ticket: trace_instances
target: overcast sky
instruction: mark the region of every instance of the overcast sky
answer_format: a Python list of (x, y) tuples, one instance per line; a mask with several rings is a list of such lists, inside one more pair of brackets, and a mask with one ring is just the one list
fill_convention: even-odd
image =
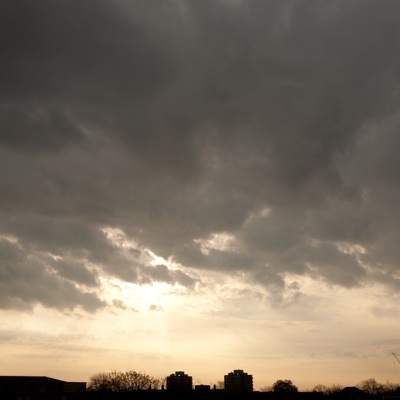
[(180, 369), (193, 376), (195, 383), (212, 384), (234, 369), (243, 369), (254, 376), (255, 389), (282, 379), (290, 379), (303, 390), (321, 384), (353, 385), (372, 376), (381, 382), (400, 382), (400, 369), (391, 352), (400, 353), (400, 56), (400, 2), (396, 0), (106, 0), (0, 0), (0, 332), (0, 374), (45, 375), (64, 380), (86, 380), (94, 373), (113, 370), (135, 370), (162, 377)]

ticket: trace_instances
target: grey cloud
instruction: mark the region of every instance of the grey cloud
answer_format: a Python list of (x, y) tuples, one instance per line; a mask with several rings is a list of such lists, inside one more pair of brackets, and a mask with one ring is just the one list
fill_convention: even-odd
[[(197, 280), (179, 270), (170, 270), (164, 265), (145, 267), (138, 258), (141, 254), (140, 250), (133, 248), (123, 249), (111, 243), (99, 229), (77, 221), (44, 218), (36, 216), (32, 218), (16, 219), (3, 218), (2, 230), (8, 234), (18, 238), (18, 242), (12, 243), (8, 240), (0, 241), (0, 257), (7, 263), (10, 269), (14, 263), (16, 268), (10, 271), (14, 273), (22, 273), (24, 265), (30, 265), (29, 259), (35, 260), (31, 267), (31, 271), (44, 276), (43, 285), (55, 286), (54, 281), (72, 293), (78, 304), (89, 310), (93, 308), (90, 304), (93, 300), (82, 287), (88, 287), (95, 291), (101, 286), (98, 277), (99, 268), (104, 273), (131, 283), (148, 284), (155, 282), (165, 282), (173, 285), (177, 283), (189, 288), (193, 288)], [(22, 292), (12, 300), (15, 308), (16, 302), (32, 295), (31, 291), (35, 289), (35, 285), (31, 287), (27, 284)], [(46, 297), (53, 289), (48, 287), (35, 301), (47, 306), (52, 302)], [(96, 308), (102, 307), (106, 304), (99, 300)], [(60, 300), (60, 308), (67, 306)], [(6, 300), (14, 297), (10, 295), (5, 295)], [(27, 269), (26, 277), (29, 278)], [(84, 300), (79, 300), (81, 296)]]
[(84, 258), (88, 257), (90, 261), (101, 262), (110, 260), (115, 252), (114, 248), (106, 239), (105, 235), (97, 228), (80, 222), (73, 219), (63, 218), (55, 218), (29, 215), (22, 218), (12, 218), (3, 215), (1, 219), (2, 223), (0, 230), (18, 238), (20, 245), (24, 247), (28, 251), (47, 252), (55, 256), (67, 256), (72, 254), (78, 257)]
[(367, 276), (365, 270), (360, 264), (354, 255), (344, 253), (338, 250), (335, 245), (323, 243), (317, 246), (306, 249), (306, 253), (304, 256), (305, 262), (312, 264), (311, 270), (314, 270), (309, 274), (313, 275), (315, 272), (315, 277), (321, 276), (329, 282), (346, 287), (353, 287), (360, 286), (364, 283)]
[(124, 302), (121, 302), (123, 301), (117, 299), (113, 299), (112, 303), (114, 307), (115, 307), (125, 310), (127, 309), (127, 307)]
[(76, 261), (60, 260), (54, 260), (48, 264), (57, 271), (59, 275), (71, 280), (71, 281), (78, 282), (84, 285), (94, 287), (98, 285), (97, 273), (93, 272), (82, 263)]
[[(155, 36), (144, 30), (141, 18), (143, 7), (136, 8), (135, 13), (127, 13), (115, 2), (99, 1), (94, 8), (90, 2), (73, 1), (66, 3), (59, 1), (46, 1), (34, 6), (27, 1), (21, 0), (18, 4), (8, 1), (2, 2), (2, 24), (3, 52), (8, 58), (4, 66), (7, 73), (3, 78), (8, 89), (4, 94), (20, 95), (31, 93), (42, 95), (45, 99), (54, 94), (58, 100), (65, 90), (71, 96), (85, 94), (85, 98), (95, 94), (95, 87), (98, 83), (113, 93), (118, 90), (140, 93), (147, 92), (151, 85), (158, 87), (157, 75), (162, 75), (163, 53), (166, 50), (158, 46)], [(100, 91), (101, 99), (105, 99), (105, 93)], [(12, 70), (15, 65), (19, 68)]]
[(48, 109), (44, 110), (38, 110), (31, 106), (19, 109), (12, 106), (4, 105), (0, 111), (0, 117), (4, 125), (0, 135), (0, 140), (3, 144), (20, 149), (34, 149), (40, 151), (53, 151), (77, 142), (84, 145), (85, 137), (81, 129), (75, 125), (75, 121), (69, 121), (68, 116), (63, 115)]
[(249, 255), (237, 252), (227, 251), (223, 251), (216, 249), (209, 249), (207, 253), (202, 253), (199, 243), (193, 243), (192, 245), (182, 246), (176, 253), (176, 261), (186, 266), (204, 269), (212, 269), (229, 271), (246, 270), (254, 267), (255, 263), (254, 259)]
[(25, 259), (25, 255), (21, 251), (19, 247), (8, 240), (0, 240), (0, 257), (3, 261), (4, 262), (17, 262), (22, 261)]
[(274, 297), (280, 297), (283, 291), (285, 286), (285, 282), (284, 280), (277, 270), (269, 266), (265, 266), (257, 268), (253, 275), (253, 279), (255, 283), (260, 284), (270, 290)]
[(180, 270), (170, 270), (167, 266), (163, 265), (157, 265), (153, 266), (142, 266), (139, 270), (140, 279), (137, 281), (142, 284), (150, 284), (153, 282), (163, 282), (175, 285), (177, 283), (185, 287), (189, 288), (193, 288), (197, 280)]
[(81, 306), (88, 311), (94, 311), (104, 305), (95, 293), (79, 290), (75, 284), (49, 271), (41, 261), (30, 256), (16, 245), (8, 241), (1, 241), (0, 264), (1, 287), (0, 304), (0, 308), (27, 309), (31, 309), (34, 305), (39, 303), (48, 307), (60, 309), (72, 309), (77, 306)]
[(200, 280), (194, 278), (180, 270), (175, 270), (172, 272), (173, 278), (178, 284), (179, 284), (185, 287), (190, 288), (194, 288), (195, 284)]
[[(161, 266), (150, 269), (138, 262), (139, 254), (113, 246), (99, 230), (104, 227), (119, 228), (143, 247), (190, 268), (220, 270), (226, 274), (244, 271), (249, 280), (262, 282), (269, 290), (285, 291), (285, 273), (303, 274), (348, 288), (379, 279), (370, 270), (395, 277), (399, 266), (397, 217), (399, 213), (398, 162), (399, 59), (400, 29), (396, 17), (400, 10), (398, 1), (386, 1), (385, 6), (369, 0), (342, 0), (327, 4), (315, 1), (269, 1), (235, 2), (198, 1), (153, 3), (138, 1), (129, 2), (47, 1), (36, 3), (22, 1), (2, 1), (0, 23), (2, 63), (0, 109), (4, 122), (0, 135), (0, 213), (2, 234), (15, 236), (23, 250), (35, 254), (47, 252), (75, 262), (84, 258), (104, 272), (132, 282), (176, 282), (192, 288), (195, 284), (187, 269), (178, 273)], [(95, 285), (95, 276), (80, 263), (55, 267), (62, 282)], [(195, 241), (223, 231), (236, 237), (237, 251), (212, 249), (204, 255)], [(357, 257), (337, 250), (341, 244), (362, 246), (365, 253)], [(9, 266), (19, 271), (16, 249), (3, 250)], [(272, 210), (268, 217), (256, 215), (263, 207)]]

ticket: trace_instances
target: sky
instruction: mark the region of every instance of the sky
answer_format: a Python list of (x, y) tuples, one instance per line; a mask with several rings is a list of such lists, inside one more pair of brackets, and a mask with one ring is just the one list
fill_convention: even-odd
[(69, 381), (87, 381), (95, 372), (138, 370), (159, 378), (181, 370), (192, 376), (194, 383), (213, 384), (237, 368), (253, 375), (255, 389), (288, 378), (303, 391), (319, 384), (352, 386), (367, 378), (400, 383), (400, 366), (391, 353), (400, 354), (400, 134), (400, 2), (396, 0), (95, 0), (0, 0), (0, 375), (44, 375)]

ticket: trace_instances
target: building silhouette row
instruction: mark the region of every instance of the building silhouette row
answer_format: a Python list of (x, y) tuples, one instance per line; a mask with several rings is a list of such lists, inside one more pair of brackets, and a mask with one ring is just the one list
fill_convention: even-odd
[(86, 391), (86, 382), (67, 382), (47, 377), (33, 376), (0, 376), (0, 400), (322, 400), (326, 399), (333, 400), (400, 400), (400, 390), (390, 394), (380, 395), (370, 395), (354, 387), (348, 387), (333, 395), (325, 395), (320, 392), (290, 392), (282, 393), (253, 391), (253, 377), (242, 370), (235, 370), (224, 376), (224, 390), (211, 385), (193, 385), (193, 378), (182, 371), (178, 371), (166, 377), (166, 387), (158, 391), (150, 388), (119, 392), (109, 391)]
[[(231, 372), (224, 376), (224, 390), (228, 392), (253, 392), (253, 377), (242, 370), (235, 370)], [(178, 371), (166, 377), (167, 390), (175, 392), (185, 392), (192, 390), (193, 386), (193, 381), (192, 377), (186, 374), (182, 371)], [(196, 385), (194, 390), (202, 391), (211, 390), (211, 387), (208, 385)], [(212, 389), (216, 389), (215, 387)]]
[[(67, 382), (52, 378), (40, 376), (0, 376), (0, 400), (36, 400), (57, 399), (62, 400), (82, 398), (83, 394), (91, 392), (86, 392), (86, 382)], [(194, 392), (199, 393), (210, 393), (217, 390), (215, 386), (212, 388), (208, 385), (196, 385), (193, 389), (193, 378), (182, 371), (178, 371), (166, 377), (166, 388), (163, 387), (160, 392), (164, 392), (174, 394)], [(224, 392), (252, 392), (253, 388), (253, 377), (242, 370), (235, 370), (224, 376)]]

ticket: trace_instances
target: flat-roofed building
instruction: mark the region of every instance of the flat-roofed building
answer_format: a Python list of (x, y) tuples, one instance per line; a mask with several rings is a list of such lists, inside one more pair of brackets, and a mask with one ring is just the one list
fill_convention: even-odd
[(224, 385), (225, 391), (234, 392), (249, 392), (253, 391), (253, 377), (242, 370), (235, 370), (231, 372), (224, 376)]
[(186, 374), (182, 371), (178, 371), (166, 378), (167, 386), (167, 390), (170, 391), (188, 391), (192, 390), (192, 381), (193, 381), (192, 377)]
[(61, 395), (65, 399), (69, 398), (66, 394), (76, 394), (86, 392), (86, 382), (67, 382), (60, 380), (43, 376), (0, 376), (0, 399), (29, 399), (31, 400), (48, 398), (54, 395)]

